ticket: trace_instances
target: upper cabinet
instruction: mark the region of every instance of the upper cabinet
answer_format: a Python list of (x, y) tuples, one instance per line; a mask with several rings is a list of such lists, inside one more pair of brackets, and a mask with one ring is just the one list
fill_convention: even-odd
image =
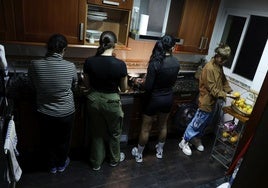
[(55, 33), (60, 33), (66, 36), (69, 43), (74, 44), (84, 44), (84, 30), (86, 10), (86, 4), (85, 0), (44, 0), (16, 0), (14, 4), (14, 9), (16, 32), (16, 36), (15, 40), (25, 42), (46, 42), (51, 35)]
[(130, 27), (130, 20), (131, 12), (133, 4), (133, 0), (88, 0), (87, 15), (86, 41), (92, 45), (98, 45), (100, 34), (104, 31), (108, 30), (112, 31), (117, 35), (118, 41), (118, 45), (127, 46), (129, 29)]
[(55, 33), (60, 33), (66, 36), (69, 44), (90, 45), (94, 47), (98, 46), (98, 38), (101, 32), (108, 30), (114, 31), (118, 38), (118, 44), (127, 45), (131, 11), (132, 12), (133, 0), (37, 0), (0, 0), (0, 41), (29, 42), (43, 43), (47, 41), (50, 36)]
[(14, 19), (14, 15), (9, 11), (13, 9), (13, 2), (9, 0), (0, 0), (0, 41), (3, 41), (14, 38), (15, 36), (15, 30)]
[(186, 52), (202, 54), (207, 54), (208, 52), (209, 45), (214, 26), (217, 15), (218, 9), (220, 4), (220, 0), (185, 0), (185, 2), (181, 19), (178, 32), (178, 38), (180, 38), (182, 42), (182, 45), (179, 45), (179, 52)]
[[(130, 36), (135, 39), (150, 39), (157, 40), (165, 34), (169, 34), (175, 37), (177, 42), (178, 48), (176, 48), (178, 52), (198, 54), (207, 54), (212, 33), (217, 15), (218, 9), (220, 4), (220, 0), (168, 0), (164, 1), (160, 0), (134, 0), (132, 16), (131, 31)], [(148, 18), (145, 23), (143, 18)]]
[(124, 9), (131, 10), (133, 5), (133, 0), (88, 0), (88, 3), (97, 5), (109, 8), (113, 8)]
[(92, 47), (97, 47), (99, 38), (101, 33), (106, 30), (111, 30), (118, 36), (118, 45), (124, 47), (128, 45), (128, 37), (131, 29), (132, 33), (137, 33), (141, 22), (140, 17), (145, 15), (149, 15), (149, 20), (147, 30), (151, 36), (156, 36), (156, 39), (165, 34), (170, 34), (177, 38), (178, 52), (198, 54), (207, 54), (211, 37), (219, 6), (221, 0), (134, 0), (40, 0), (0, 0), (0, 41), (31, 42), (43, 43), (47, 41), (50, 36), (55, 33), (60, 33), (66, 36), (69, 44), (73, 44), (88, 45)]

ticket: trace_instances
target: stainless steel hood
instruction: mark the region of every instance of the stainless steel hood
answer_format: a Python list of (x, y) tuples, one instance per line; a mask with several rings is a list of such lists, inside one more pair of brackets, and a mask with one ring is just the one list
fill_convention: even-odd
[[(163, 36), (165, 35), (163, 34), (158, 34), (147, 32), (147, 34), (146, 35), (142, 35), (135, 33), (131, 32), (130, 35), (130, 37), (134, 39), (135, 40), (158, 40)], [(183, 43), (183, 39), (176, 38), (175, 41), (176, 39), (176, 44), (182, 45)]]
[[(132, 14), (132, 19), (130, 31), (130, 37), (136, 40), (143, 39), (153, 40), (157, 40), (166, 34), (169, 34), (175, 37), (177, 36), (180, 19), (180, 11), (182, 10), (184, 1), (182, 0), (165, 0), (167, 1), (159, 0), (134, 0), (134, 4)], [(144, 24), (141, 20), (143, 15), (148, 15), (149, 19), (146, 32), (142, 32), (140, 31)], [(183, 44), (183, 40), (177, 39), (177, 44)], [(177, 15), (179, 16), (174, 16), (174, 14)]]

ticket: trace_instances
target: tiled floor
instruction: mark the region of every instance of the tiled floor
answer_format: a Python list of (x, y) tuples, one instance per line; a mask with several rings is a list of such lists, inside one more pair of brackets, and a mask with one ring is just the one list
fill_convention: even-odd
[[(135, 145), (131, 144), (122, 146), (122, 150), (126, 155), (126, 160), (121, 163), (116, 167), (111, 167), (106, 163), (104, 163), (100, 171), (92, 171), (88, 165), (86, 160), (71, 156), (71, 163), (64, 173), (54, 175), (38, 170), (29, 170), (25, 169), (21, 179), (17, 184), (16, 188), (75, 188), (104, 187), (126, 188), (159, 187), (163, 187), (204, 188), (214, 188), (222, 182), (216, 181), (214, 180), (223, 179), (226, 169), (217, 162), (210, 160), (210, 153), (214, 138), (214, 135), (206, 135), (203, 141), (205, 147), (205, 151), (201, 153), (193, 149), (193, 155), (189, 157), (184, 155), (181, 150), (178, 150), (178, 139), (173, 138), (169, 138), (166, 143), (164, 150), (164, 157), (161, 161), (155, 157), (155, 152), (154, 145), (157, 143), (153, 140), (150, 141), (144, 153), (144, 162), (141, 164), (136, 163), (134, 159), (131, 155), (131, 148)], [(39, 165), (32, 162), (27, 165), (34, 167)]]

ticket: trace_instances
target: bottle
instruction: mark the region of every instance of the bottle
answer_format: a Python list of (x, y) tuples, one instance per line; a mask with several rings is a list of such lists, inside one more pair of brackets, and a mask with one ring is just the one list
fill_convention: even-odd
[(93, 36), (91, 35), (89, 39), (89, 42), (92, 44), (96, 43), (95, 42), (95, 40)]

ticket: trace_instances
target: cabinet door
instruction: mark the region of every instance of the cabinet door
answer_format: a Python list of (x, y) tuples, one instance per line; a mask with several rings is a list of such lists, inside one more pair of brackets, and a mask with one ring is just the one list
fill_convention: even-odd
[(86, 0), (46, 0), (16, 0), (14, 4), (15, 16), (15, 20), (17, 36), (17, 41), (32, 42), (46, 42), (51, 35), (55, 33), (60, 33), (66, 36), (67, 39), (70, 44), (84, 44), (84, 36), (85, 30), (82, 26), (85, 24), (86, 10)]
[(0, 41), (5, 41), (15, 37), (14, 17), (14, 11), (10, 11), (13, 10), (13, 2), (9, 0), (0, 0)]
[(179, 51), (196, 53), (207, 54), (209, 46), (209, 44), (217, 14), (219, 5), (221, 0), (186, 0), (184, 5), (184, 9), (179, 29), (178, 36), (181, 39), (183, 39), (183, 44), (179, 47)]
[(133, 0), (88, 0), (88, 3), (92, 4), (101, 5), (107, 7), (115, 7), (121, 9), (126, 9), (131, 10), (133, 5)]

